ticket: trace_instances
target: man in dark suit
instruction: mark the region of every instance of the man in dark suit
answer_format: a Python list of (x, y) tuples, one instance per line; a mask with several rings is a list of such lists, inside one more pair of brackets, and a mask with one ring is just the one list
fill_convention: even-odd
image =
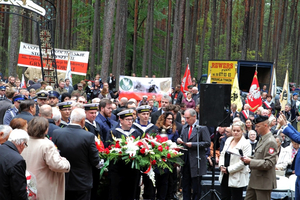
[(231, 106), (231, 112), (230, 117), (231, 123), (233, 123), (233, 119), (237, 117), (240, 117), (240, 115), (238, 111), (237, 110), (237, 105), (234, 103), (232, 103)]
[(33, 99), (32, 101), (31, 99), (29, 100), (25, 100), (20, 103), (19, 110), (19, 114), (14, 117), (13, 119), (17, 118), (21, 118), (27, 121), (28, 124), (29, 122), (32, 118), (34, 118), (36, 111), (35, 103)]
[[(184, 151), (184, 160), (185, 164), (182, 169), (183, 176), (182, 178), (183, 196), (183, 200), (191, 200), (191, 188), (193, 188), (193, 195), (192, 199), (195, 200), (200, 198), (201, 194), (201, 183), (202, 175), (206, 174), (207, 167), (206, 165), (207, 161), (205, 153), (207, 148), (209, 148), (211, 142), (210, 137), (209, 131), (207, 127), (197, 125), (196, 115), (196, 111), (193, 109), (186, 109), (184, 116), (186, 120), (187, 124), (183, 126), (181, 137), (177, 139), (178, 144), (183, 144), (188, 151)], [(200, 167), (198, 170), (197, 149), (199, 147)], [(197, 140), (199, 141), (197, 144)]]
[(183, 94), (180, 89), (181, 89), (181, 85), (177, 85), (175, 89), (175, 91), (172, 95), (172, 100), (173, 104), (180, 105), (180, 104), (182, 101), (184, 97)]
[(255, 129), (261, 137), (255, 149), (254, 158), (249, 158), (246, 156), (242, 157), (241, 159), (244, 163), (249, 165), (251, 172), (250, 180), (248, 185), (245, 200), (271, 200), (271, 191), (278, 186), (276, 184), (276, 179), (275, 166), (278, 158), (277, 151), (278, 146), (275, 139), (269, 129), (268, 121), (268, 117), (259, 115), (254, 121), (256, 125)]
[(245, 123), (245, 122), (249, 117), (251, 115), (255, 116), (254, 115), (254, 113), (253, 112), (248, 109), (250, 109), (250, 105), (249, 104), (245, 104), (244, 106), (244, 110), (241, 111), (239, 115), (240, 115), (240, 117), (241, 121)]
[(60, 127), (56, 125), (53, 119), (52, 118), (53, 116), (52, 111), (52, 107), (49, 105), (44, 105), (40, 107), (40, 109), (39, 116), (42, 117), (46, 118), (48, 120), (49, 124), (48, 132), (47, 134), (49, 138), (52, 137), (52, 134), (54, 130), (59, 129), (60, 129)]
[(53, 131), (53, 135), (52, 139), (55, 144), (60, 152), (61, 156), (65, 157), (70, 163), (72, 167), (69, 173), (66, 173), (66, 184), (65, 200), (74, 200), (78, 199), (83, 200), (90, 200), (91, 196), (91, 190), (93, 185), (93, 181), (92, 170), (93, 167), (100, 168), (101, 164), (97, 149), (95, 143), (95, 136), (91, 133), (82, 129), (85, 125), (86, 114), (84, 110), (80, 108), (76, 108), (72, 111), (71, 118), (71, 123), (67, 127)]
[(0, 106), (0, 123), (3, 124), (3, 120), (6, 110), (7, 110), (13, 107), (13, 105), (12, 100), (16, 91), (14, 88), (7, 88), (5, 92), (6, 98), (7, 99), (2, 100)]

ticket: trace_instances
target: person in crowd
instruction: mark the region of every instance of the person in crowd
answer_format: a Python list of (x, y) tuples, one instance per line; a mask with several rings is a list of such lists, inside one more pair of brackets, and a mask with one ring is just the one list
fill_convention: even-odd
[(159, 104), (156, 100), (156, 95), (152, 95), (153, 102), (153, 106), (159, 108)]
[(184, 113), (187, 108), (187, 107), (185, 103), (181, 103), (180, 106), (180, 111), (179, 111), (182, 117), (183, 115), (184, 117)]
[(267, 92), (262, 92), (261, 96), (262, 102), (266, 101), (267, 97)]
[[(187, 124), (183, 127), (181, 136), (177, 140), (177, 144), (183, 144), (187, 151), (184, 152), (184, 160), (185, 164), (182, 169), (182, 178), (183, 196), (183, 200), (191, 200), (191, 189), (193, 189), (193, 199), (199, 199), (201, 195), (201, 183), (202, 175), (206, 174), (207, 167), (206, 166), (206, 157), (205, 153), (207, 148), (209, 148), (210, 144), (210, 135), (209, 131), (207, 127), (197, 125), (196, 120), (196, 114), (195, 110), (191, 109), (187, 109), (184, 115), (186, 120)], [(200, 158), (200, 169), (198, 169), (197, 164), (198, 161), (197, 156), (197, 147), (199, 147)]]
[(15, 77), (13, 77), (11, 76), (7, 85), (8, 87), (12, 88), (16, 86), (15, 83)]
[(3, 100), (7, 99), (6, 98), (5, 92), (6, 90), (6, 86), (5, 85), (1, 85), (0, 88), (0, 101)]
[(223, 134), (220, 138), (220, 151), (221, 153), (223, 149), (226, 141), (228, 138), (232, 136), (232, 128), (231, 126), (229, 127), (225, 127), (225, 134)]
[(100, 79), (95, 79), (95, 80), (94, 84), (92, 88), (90, 88), (91, 92), (91, 99), (98, 97), (101, 91), (101, 86), (99, 80)]
[(18, 129), (14, 129), (10, 134), (8, 140), (4, 143), (0, 145), (0, 199), (26, 200), (28, 199), (27, 194), (27, 182), (25, 174), (26, 169), (26, 165), (25, 161), (21, 155), (20, 155), (23, 151), (28, 145), (29, 137), (26, 131)]
[(157, 119), (158, 121), (159, 116), (163, 114), (165, 112), (164, 110), (166, 107), (167, 106), (170, 104), (171, 104), (172, 100), (170, 96), (166, 95), (163, 95), (161, 101), (161, 107), (158, 111), (151, 113), (151, 123), (156, 124)]
[(70, 83), (70, 79), (68, 78), (65, 79), (65, 84), (64, 88), (66, 89), (69, 94), (73, 94), (72, 93), (74, 89), (72, 85)]
[(275, 112), (275, 105), (273, 101), (272, 103), (272, 95), (268, 94), (267, 93), (266, 100), (263, 102), (262, 107), (265, 109), (269, 109), (271, 110), (271, 114), (273, 114), (274, 116)]
[[(288, 147), (285, 148), (281, 147), (282, 139), (280, 135), (276, 135), (274, 136), (275, 138), (277, 143), (278, 149), (278, 159), (275, 168), (277, 173), (275, 174), (280, 175), (285, 175), (286, 167), (287, 169), (288, 164), (291, 164), (291, 159), (292, 151), (291, 151), (292, 149)], [(282, 131), (281, 129), (280, 132)]]
[(291, 104), (286, 104), (285, 107), (285, 111), (284, 109), (283, 113), (285, 116), (287, 120), (287, 121), (291, 123), (296, 130), (297, 128), (297, 123), (295, 110), (293, 109), (292, 108)]
[(56, 91), (61, 95), (64, 93), (68, 93), (68, 92), (65, 88), (65, 82), (62, 80), (60, 80), (58, 86), (55, 91)]
[(255, 152), (255, 148), (256, 148), (258, 140), (257, 142), (257, 134), (255, 130), (251, 130), (248, 132), (248, 136), (251, 147), (251, 156), (253, 156)]
[(83, 84), (82, 83), (78, 83), (77, 86), (77, 90), (74, 90), (71, 94), (72, 96), (76, 94), (79, 96), (84, 96), (86, 100), (87, 96), (85, 90), (83, 88)]
[(244, 110), (240, 112), (240, 115), (241, 121), (245, 123), (246, 119), (250, 118), (249, 117), (249, 115), (254, 115), (254, 113), (253, 112), (248, 109), (250, 109), (250, 105), (249, 104), (245, 104), (244, 106)]
[(44, 81), (39, 81), (41, 82), (38, 81), (36, 82), (30, 87), (28, 88), (33, 89), (35, 89), (37, 93), (38, 92), (42, 90), (46, 90), (47, 92), (46, 86), (47, 88), (47, 83)]
[(56, 125), (54, 120), (51, 118), (53, 117), (52, 108), (50, 105), (43, 105), (42, 107), (41, 105), (39, 116), (42, 117), (46, 118), (47, 119), (49, 124), (48, 129), (48, 131), (46, 135), (47, 137), (51, 138), (52, 136), (53, 131), (57, 129), (60, 129), (60, 127)]
[(0, 145), (1, 145), (8, 140), (10, 134), (12, 130), (12, 128), (10, 126), (6, 125), (0, 125)]
[(184, 97), (182, 92), (180, 91), (181, 87), (180, 85), (177, 85), (173, 94), (172, 95), (172, 100), (173, 104), (181, 105), (179, 104), (181, 104)]
[(64, 102), (72, 100), (71, 99), (71, 95), (68, 93), (63, 93), (61, 96), (61, 102)]
[(255, 127), (252, 120), (249, 118), (248, 119), (247, 118), (245, 122), (246, 132), (244, 134), (245, 138), (248, 139), (248, 134), (250, 130), (254, 130), (254, 126)]
[(61, 121), (61, 113), (57, 107), (52, 107), (52, 116), (53, 114), (52, 118), (54, 122), (55, 125), (58, 126), (60, 125)]
[(26, 99), (27, 98), (23, 95), (16, 95), (15, 97), (14, 95), (12, 102), (13, 102), (13, 106), (7, 110), (6, 111), (4, 115), (3, 122), (3, 124), (8, 125), (9, 125), (10, 121), (18, 114), (19, 110), (19, 106), (21, 102), (22, 101)]
[(275, 117), (274, 116), (270, 116), (268, 120), (269, 120), (269, 128), (273, 135), (274, 133), (275, 135), (277, 125), (277, 121)]
[[(131, 164), (127, 164), (123, 161), (119, 161), (114, 164), (110, 165), (110, 170), (109, 168), (110, 173), (111, 183), (111, 190), (110, 192), (112, 200), (124, 200), (135, 199), (136, 197), (139, 182), (140, 174), (139, 170), (131, 168)], [(128, 109), (118, 113), (120, 124), (116, 128), (112, 130), (112, 132), (109, 137), (108, 141), (113, 141), (112, 136), (116, 138), (121, 138), (122, 136), (126, 137), (130, 137), (132, 136), (136, 138), (142, 135), (138, 132), (132, 127), (133, 119), (132, 115), (133, 111), (132, 109)]]
[(231, 106), (231, 112), (230, 117), (231, 123), (233, 123), (233, 119), (236, 117), (239, 117), (240, 116), (238, 111), (237, 110), (237, 105), (234, 103), (232, 103)]
[(20, 79), (17, 78), (15, 81), (15, 89), (20, 90), (21, 89), (20, 85), (21, 87), (21, 83)]
[(158, 109), (159, 108), (154, 106), (154, 102), (153, 99), (149, 99), (148, 102), (148, 104), (151, 108), (151, 113), (153, 113), (157, 111)]
[(182, 126), (184, 126), (186, 123), (186, 121), (184, 117), (183, 118), (182, 116), (181, 121)]
[(195, 104), (196, 106), (194, 99), (193, 101), (192, 95), (189, 91), (186, 96), (187, 97), (183, 99), (182, 102), (182, 103), (186, 104), (186, 108), (190, 108), (195, 109)]
[[(84, 130), (88, 131), (94, 134), (97, 139), (99, 140), (101, 146), (102, 145), (104, 148), (104, 145), (100, 127), (98, 123), (95, 121), (96, 115), (97, 117), (98, 104), (84, 104), (83, 106), (85, 110), (86, 118), (85, 123)], [(91, 199), (99, 199), (100, 197), (97, 193), (98, 188), (100, 179), (100, 169), (98, 169), (95, 167), (92, 168), (93, 174), (93, 187), (91, 191)]]
[(255, 153), (253, 158), (246, 156), (241, 157), (241, 160), (246, 164), (248, 164), (251, 170), (250, 180), (247, 189), (245, 200), (259, 200), (263, 199), (270, 200), (271, 198), (271, 191), (277, 187), (276, 181), (276, 177), (275, 168), (277, 157), (277, 144), (275, 139), (272, 134), (269, 130), (268, 121), (268, 117), (261, 115), (255, 119), (255, 129), (261, 138), (257, 145)]
[(90, 101), (91, 99), (91, 93), (92, 93), (91, 89), (93, 86), (92, 87), (92, 83), (93, 82), (89, 81), (87, 83), (86, 89), (85, 87), (85, 91), (87, 95), (87, 100)]
[[(180, 109), (178, 105), (170, 104), (169, 105), (165, 107), (165, 111), (167, 111), (172, 112), (174, 116), (176, 116), (177, 119), (177, 116), (179, 109)], [(175, 119), (176, 129), (178, 132), (179, 136), (181, 135), (182, 127), (182, 126), (181, 122), (178, 122), (178, 120), (176, 120)]]
[(12, 107), (12, 103), (13, 97), (14, 97), (16, 92), (15, 88), (11, 87), (12, 88), (7, 88), (5, 92), (6, 99), (2, 100), (0, 106), (0, 123), (3, 124), (3, 121), (6, 110), (7, 110)]
[(104, 146), (106, 147), (109, 145), (108, 138), (110, 134), (110, 131), (116, 127), (118, 123), (115, 121), (110, 119), (110, 118), (112, 114), (112, 103), (110, 100), (106, 99), (102, 99), (99, 104), (99, 112), (95, 120), (99, 125), (100, 129), (100, 134), (102, 135), (103, 143), (104, 141)]
[(68, 126), (69, 122), (70, 124), (70, 119), (69, 119), (71, 114), (72, 108), (71, 109), (72, 105), (72, 102), (62, 102), (56, 105), (58, 106), (61, 113), (61, 122), (59, 126), (60, 127), (62, 128)]
[(200, 99), (199, 96), (200, 98), (200, 93), (198, 92), (198, 88), (197, 87), (193, 87), (192, 90), (192, 97), (195, 102), (196, 106), (197, 105), (200, 103)]
[(101, 99), (106, 98), (110, 100), (111, 98), (111, 96), (108, 90), (108, 88), (104, 87), (101, 91), (98, 97), (99, 98)]
[(49, 199), (64, 200), (65, 194), (65, 173), (70, 172), (70, 165), (69, 161), (65, 157), (61, 157), (57, 149), (52, 141), (45, 137), (48, 131), (49, 125), (48, 120), (42, 117), (35, 117), (28, 123), (28, 132), (30, 139), (28, 142), (28, 147), (21, 154), (26, 162), (27, 170), (34, 174), (37, 180), (37, 199)]
[(12, 120), (9, 125), (12, 129), (21, 129), (26, 131), (27, 133), (28, 128), (28, 124), (26, 120), (20, 118), (16, 118)]
[(280, 135), (282, 139), (282, 143), (281, 146), (285, 148), (285, 147), (290, 146), (290, 142), (291, 143), (289, 136), (288, 138), (284, 133), (281, 132), (283, 131), (279, 132), (278, 131), (278, 135)]
[(261, 90), (262, 93), (268, 93), (267, 86), (265, 85), (263, 85), (263, 88)]
[[(174, 142), (176, 142), (179, 137), (178, 130), (177, 132), (176, 127), (175, 118), (172, 112), (165, 111), (160, 117), (159, 117), (156, 123), (156, 125), (158, 128), (158, 132), (161, 136), (162, 137), (168, 137), (168, 139)], [(155, 171), (155, 177), (157, 189), (157, 198), (160, 199), (166, 199), (168, 194), (168, 190), (172, 191), (172, 190), (168, 188), (169, 182), (170, 178), (168, 177), (172, 176), (173, 177), (169, 170), (164, 170), (164, 173), (161, 174), (159, 171)], [(175, 169), (173, 167), (172, 171), (174, 171), (171, 173), (177, 173)], [(169, 195), (171, 195), (171, 191), (170, 193), (169, 191)]]
[(79, 96), (77, 102), (78, 103), (82, 104), (82, 105), (86, 103), (86, 98), (83, 96)]
[(95, 135), (87, 131), (83, 130), (85, 123), (86, 115), (84, 110), (80, 108), (77, 108), (72, 111), (71, 116), (70, 125), (62, 129), (58, 129), (53, 131), (53, 135), (52, 140), (57, 147), (60, 152), (60, 155), (66, 158), (70, 163), (71, 167), (70, 172), (66, 174), (66, 178), (65, 199), (67, 200), (86, 199), (90, 199), (91, 195), (91, 191), (93, 184), (92, 167), (101, 168), (101, 163), (95, 143)]
[(29, 99), (35, 99), (36, 95), (36, 90), (32, 88), (32, 89), (29, 90)]
[(36, 112), (35, 104), (34, 100), (25, 100), (21, 102), (19, 108), (19, 114), (14, 117), (13, 119), (17, 118), (21, 118), (26, 120), (29, 123), (30, 120), (35, 116)]
[(244, 188), (248, 185), (249, 177), (249, 170), (248, 166), (244, 165), (239, 156), (241, 151), (245, 156), (251, 156), (251, 147), (250, 143), (246, 140), (244, 136), (245, 130), (245, 126), (243, 122), (232, 123), (232, 136), (227, 139), (225, 143), (224, 147), (221, 153), (219, 162), (220, 172), (219, 180), (221, 184), (221, 193), (222, 199), (227, 200), (238, 200), (242, 199), (243, 195)]
[[(56, 107), (56, 106), (59, 102), (59, 96), (60, 96), (58, 92), (54, 91), (49, 91), (48, 94), (49, 101), (49, 105), (52, 107)], [(64, 94), (63, 92), (62, 96)]]
[(48, 100), (48, 95), (49, 95), (47, 91), (43, 90), (42, 90), (38, 92), (37, 95), (37, 101), (36, 108), (36, 112), (35, 116), (38, 116), (39, 112), (39, 108), (43, 105), (46, 105)]
[(147, 105), (148, 105), (148, 100), (147, 102), (148, 96), (147, 95), (143, 95), (143, 97), (141, 101), (139, 102), (138, 106)]
[(122, 97), (119, 102), (119, 105), (116, 110), (115, 109), (113, 114), (117, 115), (118, 113), (127, 108), (126, 105), (127, 107), (128, 98), (124, 97)]
[(109, 90), (114, 90), (112, 89), (116, 88), (116, 78), (115, 77), (111, 72), (107, 80), (107, 82), (109, 85)]

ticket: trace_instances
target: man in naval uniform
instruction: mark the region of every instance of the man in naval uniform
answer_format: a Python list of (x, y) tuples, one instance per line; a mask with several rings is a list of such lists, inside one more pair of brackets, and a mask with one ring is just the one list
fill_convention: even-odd
[(61, 122), (59, 126), (60, 127), (62, 128), (67, 126), (70, 122), (70, 118), (69, 120), (71, 114), (71, 110), (72, 102), (62, 102), (56, 105), (58, 106), (61, 113), (62, 119), (61, 117)]
[(22, 101), (26, 99), (27, 98), (23, 95), (15, 95), (17, 96), (13, 97), (13, 103), (12, 107), (7, 110), (6, 111), (4, 115), (3, 122), (4, 125), (9, 125), (11, 120), (17, 115), (19, 110), (19, 106), (21, 102)]
[(39, 112), (39, 108), (43, 105), (47, 104), (48, 94), (48, 92), (44, 90), (41, 90), (41, 91), (37, 93), (37, 101), (36, 108), (36, 112), (35, 116), (38, 116)]
[[(133, 169), (131, 167), (131, 163), (125, 164), (125, 161), (119, 161), (114, 164), (111, 164), (109, 169), (111, 178), (111, 190), (110, 192), (112, 200), (124, 200), (135, 199), (137, 193), (137, 189), (139, 186), (139, 177), (140, 173), (139, 170)], [(118, 113), (120, 124), (116, 128), (111, 131), (110, 141), (113, 141), (112, 136), (117, 138), (121, 138), (122, 136), (129, 137), (134, 136), (132, 137), (136, 138), (142, 135), (132, 127), (133, 119), (133, 109), (128, 109)]]
[[(103, 139), (102, 139), (99, 125), (95, 120), (95, 119), (97, 115), (98, 105), (97, 103), (92, 103), (94, 104), (85, 104), (83, 105), (85, 110), (86, 117), (85, 122), (85, 126), (83, 129), (92, 133), (97, 137), (101, 144), (102, 146), (103, 144)], [(95, 167), (92, 168), (93, 174), (93, 187), (91, 191), (91, 200), (95, 200), (100, 199), (100, 197), (97, 193), (98, 188), (99, 184), (100, 176), (100, 169), (98, 169)]]
[(56, 107), (59, 102), (59, 98), (60, 94), (56, 91), (49, 91), (48, 94), (49, 94), (48, 99), (49, 97), (49, 105), (52, 107)]

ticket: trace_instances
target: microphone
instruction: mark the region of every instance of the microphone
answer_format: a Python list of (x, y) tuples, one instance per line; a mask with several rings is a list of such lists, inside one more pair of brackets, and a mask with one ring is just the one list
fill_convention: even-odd
[(241, 156), (242, 157), (243, 157), (243, 153), (242, 149), (239, 149), (239, 153)]

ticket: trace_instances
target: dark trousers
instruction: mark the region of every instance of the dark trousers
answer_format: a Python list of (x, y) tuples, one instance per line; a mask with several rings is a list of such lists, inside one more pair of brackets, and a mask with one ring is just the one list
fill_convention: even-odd
[(172, 172), (170, 172), (168, 183), (168, 187), (167, 198), (168, 200), (173, 198), (174, 196), (177, 192), (177, 167), (173, 167), (172, 170)]
[(244, 187), (238, 188), (228, 187), (228, 176), (226, 176), (222, 179), (221, 188), (221, 199), (224, 200), (240, 200), (242, 199)]
[[(183, 200), (191, 200), (191, 196), (192, 198), (192, 200), (196, 200), (200, 199), (201, 196), (202, 186), (201, 184), (202, 176), (192, 178), (191, 175), (189, 162), (188, 162), (183, 166), (182, 175), (182, 180), (183, 196)], [(193, 189), (193, 195), (191, 195), (191, 189)]]
[(91, 200), (98, 200), (100, 197), (97, 192), (98, 192), (98, 190), (100, 179), (100, 169), (98, 169), (94, 167), (93, 167), (92, 171), (93, 175), (93, 187), (91, 191)]
[(91, 196), (91, 191), (90, 189), (88, 190), (78, 191), (74, 191), (66, 190), (65, 193), (65, 200), (90, 200)]
[(143, 199), (154, 200), (155, 198), (155, 187), (153, 185), (152, 181), (147, 174), (142, 173), (144, 188)]
[(156, 173), (155, 174), (156, 185), (157, 193), (157, 200), (166, 200), (167, 196), (168, 186), (168, 178), (170, 174), (170, 172), (168, 171), (162, 174)]
[(300, 179), (298, 175), (296, 180), (295, 187), (295, 199), (299, 199), (300, 197)]

